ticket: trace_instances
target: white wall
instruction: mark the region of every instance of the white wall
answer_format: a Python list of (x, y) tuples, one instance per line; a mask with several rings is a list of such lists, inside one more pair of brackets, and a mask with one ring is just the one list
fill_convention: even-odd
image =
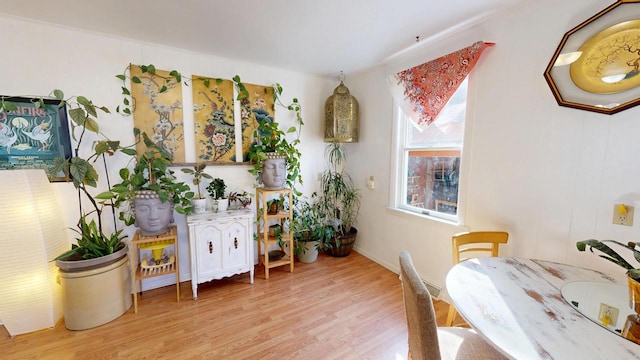
[[(362, 141), (348, 146), (350, 172), (363, 189), (363, 204), (359, 224), (358, 251), (395, 270), (400, 249), (410, 250), (420, 273), (426, 279), (444, 287), (446, 273), (452, 265), (450, 238), (456, 231), (502, 229), (511, 233), (510, 242), (501, 251), (503, 255), (543, 259), (599, 269), (622, 275), (621, 269), (591, 255), (577, 252), (575, 242), (587, 238), (637, 240), (640, 218), (636, 217), (634, 228), (611, 224), (613, 204), (624, 198), (637, 198), (640, 187), (639, 153), (640, 108), (633, 108), (611, 116), (558, 106), (542, 75), (563, 35), (572, 28), (610, 4), (609, 0), (585, 2), (578, 0), (561, 1), (530, 1), (497, 15), (478, 25), (451, 34), (442, 39), (426, 42), (379, 67), (348, 77), (351, 93), (360, 100)], [(467, 46), (478, 40), (498, 43), (485, 51), (473, 74), (469, 97), (468, 119), (469, 135), (463, 154), (468, 162), (464, 218), (464, 227), (457, 227), (388, 210), (390, 192), (391, 136), (393, 125), (393, 104), (385, 85), (385, 76)], [(377, 189), (368, 191), (364, 185), (370, 174), (377, 178)]]
[[(246, 83), (269, 85), (279, 82), (284, 89), (282, 99), (289, 102), (294, 96), (300, 100), (304, 122), (301, 138), (303, 189), (308, 195), (319, 187), (315, 174), (323, 170), (323, 111), (324, 101), (337, 85), (337, 79), (323, 79), (281, 69), (270, 68), (187, 51), (50, 25), (12, 17), (0, 17), (0, 31), (3, 35), (3, 54), (0, 58), (0, 78), (3, 95), (47, 95), (54, 89), (62, 89), (67, 97), (73, 95), (84, 95), (98, 105), (110, 107), (112, 114), (100, 117), (100, 124), (105, 134), (112, 139), (119, 140), (128, 145), (133, 143), (133, 119), (115, 113), (115, 107), (121, 103), (120, 82), (114, 75), (122, 73), (129, 63), (138, 64), (154, 64), (158, 70), (179, 70), (185, 78), (196, 75), (231, 79), (236, 74)], [(247, 171), (249, 166), (209, 166), (206, 171), (215, 177), (223, 177), (230, 191), (237, 188), (253, 192), (253, 178)], [(71, 183), (54, 183), (64, 210), (64, 216), (69, 227), (73, 227), (78, 218), (77, 195)], [(175, 218), (179, 228), (180, 273), (182, 281), (190, 279), (188, 244), (185, 217), (179, 215)], [(110, 160), (110, 173), (112, 184), (118, 181), (118, 170), (127, 165), (128, 158), (123, 156)], [(289, 126), (293, 124), (294, 116), (284, 108), (276, 108), (277, 120)], [(148, 286), (152, 287), (171, 283), (171, 277), (152, 279)], [(185, 127), (193, 129), (193, 113), (185, 109), (184, 114)], [(191, 87), (184, 87), (183, 96), (186, 105), (191, 103)], [(98, 167), (102, 178), (97, 192), (107, 190), (103, 171)], [(195, 161), (194, 151), (187, 142), (187, 161)], [(176, 168), (178, 177), (190, 184), (191, 179)], [(130, 226), (125, 232), (131, 237), (136, 229)], [(74, 239), (75, 233), (69, 232), (70, 239)]]
[[(361, 142), (348, 145), (350, 172), (363, 191), (357, 250), (391, 269), (396, 269), (399, 250), (409, 249), (423, 278), (442, 286), (451, 264), (450, 235), (461, 230), (505, 229), (511, 233), (510, 243), (501, 250), (504, 255), (546, 259), (621, 273), (619, 269), (591, 256), (575, 251), (575, 241), (593, 237), (637, 240), (637, 225), (630, 228), (610, 224), (612, 205), (627, 194), (639, 197), (640, 171), (637, 162), (640, 146), (638, 138), (640, 108), (633, 108), (611, 116), (558, 107), (543, 77), (544, 70), (564, 33), (585, 19), (609, 5), (611, 0), (597, 0), (587, 4), (579, 0), (555, 1), (530, 1), (466, 30), (457, 31), (443, 39), (423, 42), (417, 47), (379, 67), (357, 74), (348, 74), (346, 84), (361, 105)], [(112, 109), (121, 101), (118, 80), (114, 77), (129, 64), (153, 64), (159, 69), (177, 69), (187, 76), (192, 74), (228, 78), (238, 73), (245, 82), (262, 84), (281, 83), (285, 89), (284, 98), (298, 97), (302, 101), (305, 124), (302, 137), (302, 164), (306, 194), (317, 188), (316, 174), (324, 168), (322, 135), (323, 103), (337, 84), (336, 79), (319, 79), (307, 75), (118, 38), (47, 25), (10, 17), (0, 17), (4, 54), (0, 59), (1, 93), (8, 95), (43, 95), (55, 88), (63, 89), (67, 95), (83, 95)], [(472, 128), (465, 152), (469, 164), (464, 227), (457, 227), (388, 210), (393, 105), (384, 80), (392, 72), (427, 61), (470, 44), (477, 40), (492, 41), (498, 44), (486, 51), (473, 74), (468, 127)], [(103, 130), (112, 138), (131, 143), (132, 119), (113, 114), (102, 118)], [(218, 166), (208, 170), (217, 177), (223, 177), (231, 187), (251, 188), (252, 179), (244, 166)], [(67, 223), (72, 227), (77, 218), (76, 195), (71, 184), (54, 184), (65, 206)], [(185, 228), (180, 226), (180, 254), (188, 255)], [(190, 278), (187, 258), (180, 257), (182, 280)], [(365, 189), (365, 182), (371, 174), (376, 177), (376, 190)], [(124, 158), (112, 163), (112, 180), (124, 163)], [(184, 216), (177, 222), (184, 225)]]

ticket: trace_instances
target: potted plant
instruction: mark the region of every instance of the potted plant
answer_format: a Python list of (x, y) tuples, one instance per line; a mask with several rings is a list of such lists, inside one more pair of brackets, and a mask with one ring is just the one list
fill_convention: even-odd
[(605, 243), (615, 244), (626, 250), (631, 251), (635, 260), (640, 263), (640, 251), (635, 248), (638, 247), (639, 243), (633, 242), (629, 242), (626, 244), (613, 240), (601, 240), (591, 239), (589, 240), (578, 241), (576, 244), (578, 251), (585, 251), (587, 246), (592, 253), (594, 248), (604, 254), (598, 256), (620, 266), (627, 270), (627, 275), (629, 286), (629, 299), (631, 308), (635, 310), (636, 313), (640, 314), (640, 268), (634, 267), (614, 250)]
[[(77, 244), (72, 244), (71, 249), (57, 256), (54, 260), (59, 269), (59, 282), (62, 288), (65, 325), (69, 330), (81, 330), (98, 326), (113, 320), (126, 312), (131, 307), (131, 284), (126, 242), (122, 230), (118, 230), (115, 218), (115, 211), (111, 203), (99, 200), (99, 196), (92, 194), (91, 188), (97, 188), (99, 177), (94, 165), (100, 158), (106, 171), (106, 155), (112, 155), (121, 148), (119, 142), (110, 140), (102, 134), (97, 120), (99, 112), (110, 113), (108, 108), (94, 105), (92, 101), (83, 96), (73, 96), (65, 100), (63, 91), (55, 89), (52, 96), (60, 102), (59, 106), (66, 106), (70, 120), (70, 132), (75, 142), (72, 156), (68, 159), (57, 158), (48, 172), (49, 177), (55, 177), (61, 172), (67, 174), (67, 179), (71, 180), (78, 193), (79, 219), (75, 231), (78, 235)], [(83, 141), (89, 132), (102, 137), (92, 143), (90, 156), (81, 155)], [(105, 208), (110, 208), (114, 220), (112, 229), (106, 230), (102, 223)], [(11, 111), (11, 104), (2, 100), (2, 110)], [(45, 107), (42, 99), (36, 106)]]
[(239, 209), (245, 209), (252, 203), (252, 199), (250, 194), (243, 190), (241, 191), (233, 191), (229, 193), (228, 198), (230, 204), (233, 203), (237, 203), (236, 207)]
[(227, 211), (229, 202), (228, 198), (225, 198), (226, 185), (224, 180), (220, 178), (215, 178), (206, 188), (210, 195), (213, 201), (213, 205), (216, 212)]
[(317, 193), (313, 192), (310, 200), (304, 197), (299, 197), (297, 200), (293, 210), (293, 219), (291, 227), (294, 237), (294, 252), (300, 262), (305, 263), (311, 263), (315, 262), (324, 239), (332, 236), (333, 232), (331, 227), (326, 225), (321, 216), (317, 202), (318, 198)]
[(629, 242), (626, 244), (613, 240), (603, 240), (589, 239), (591, 240), (578, 241), (576, 244), (578, 251), (585, 251), (588, 246), (591, 253), (595, 249), (603, 253), (598, 256), (616, 264), (627, 270), (627, 274), (629, 298), (629, 306), (637, 313), (628, 316), (624, 325), (621, 335), (636, 342), (640, 333), (640, 296), (640, 269), (631, 265), (631, 264), (605, 243), (610, 243), (615, 244), (626, 250), (631, 251), (635, 260), (640, 263), (640, 252), (636, 248), (640, 243), (634, 242)]
[(115, 206), (120, 208), (119, 218), (127, 225), (136, 224), (144, 235), (156, 235), (166, 232), (170, 223), (173, 219), (173, 209), (182, 214), (190, 214), (193, 210), (191, 203), (194, 193), (186, 183), (177, 181), (174, 171), (169, 168), (173, 159), (162, 147), (156, 144), (143, 132), (134, 127), (136, 143), (143, 141), (148, 150), (139, 154), (132, 148), (126, 148), (121, 150), (130, 155), (135, 163), (131, 170), (127, 167), (121, 169), (119, 173), (122, 181), (114, 185), (109, 192), (105, 192), (101, 196), (107, 199), (112, 198)]
[(359, 212), (361, 193), (355, 186), (349, 174), (344, 169), (346, 162), (346, 151), (342, 144), (335, 142), (327, 145), (324, 153), (328, 163), (328, 168), (323, 174), (321, 180), (321, 191), (318, 201), (320, 216), (326, 225), (330, 226), (333, 232), (331, 237), (324, 237), (322, 247), (329, 255), (340, 257), (347, 256), (351, 251), (356, 240), (357, 230), (354, 226)]
[(206, 164), (202, 163), (194, 165), (193, 169), (187, 168), (180, 169), (187, 174), (192, 175), (193, 179), (193, 183), (197, 189), (197, 195), (191, 201), (194, 208), (194, 212), (199, 213), (206, 211), (206, 206), (207, 200), (205, 196), (203, 196), (200, 190), (200, 186), (203, 178), (206, 179), (212, 179), (212, 176), (204, 172), (205, 167), (206, 169)]
[(80, 154), (81, 145), (85, 135), (90, 132), (101, 135), (96, 118), (99, 111), (110, 113), (108, 108), (94, 105), (92, 101), (83, 96), (73, 96), (65, 101), (62, 90), (53, 90), (54, 99), (61, 101), (59, 106), (67, 105), (70, 118), (71, 132), (73, 138), (76, 142), (72, 157), (68, 159), (56, 158), (52, 167), (48, 169), (48, 175), (51, 179), (61, 172), (71, 175), (70, 179), (80, 195), (84, 195), (93, 209), (88, 211), (83, 208), (81, 200), (79, 204), (80, 216), (77, 225), (77, 229), (72, 229), (79, 234), (76, 244), (72, 244), (72, 248), (54, 259), (58, 267), (64, 271), (79, 271), (113, 263), (125, 257), (127, 253), (126, 236), (121, 235), (122, 229), (118, 230), (114, 220), (114, 232), (106, 235), (103, 229), (103, 213), (105, 206), (112, 206), (91, 193), (89, 187), (97, 188), (98, 180), (98, 174), (93, 165), (100, 158), (104, 159), (105, 155), (112, 155), (121, 148), (118, 141), (112, 141), (106, 138), (95, 142), (92, 148), (93, 153), (85, 159)]
[[(293, 190), (296, 196), (302, 195), (294, 189), (297, 183), (302, 183), (302, 177), (300, 173), (300, 160), (301, 154), (297, 147), (300, 142), (299, 138), (302, 124), (301, 106), (297, 98), (293, 99), (291, 104), (285, 106), (281, 100), (283, 88), (277, 83), (272, 86), (274, 90), (273, 96), (274, 102), (287, 109), (294, 112), (296, 116), (296, 122), (294, 126), (289, 127), (286, 131), (280, 128), (280, 124), (275, 121), (266, 110), (258, 108), (251, 111), (255, 117), (257, 126), (252, 135), (253, 137), (248, 156), (254, 166), (248, 170), (256, 179), (256, 183), (261, 184), (268, 189), (280, 189), (286, 186)], [(249, 96), (248, 92), (237, 75), (233, 79), (238, 89), (238, 99), (241, 101)], [(295, 134), (295, 138), (291, 140), (287, 139), (287, 134)]]

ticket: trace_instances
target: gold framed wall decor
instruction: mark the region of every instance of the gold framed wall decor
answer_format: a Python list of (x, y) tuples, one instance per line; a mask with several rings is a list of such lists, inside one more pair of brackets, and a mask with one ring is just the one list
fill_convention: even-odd
[(230, 80), (216, 79), (199, 76), (192, 76), (192, 86), (194, 110), (194, 121), (196, 162), (215, 163), (236, 163), (236, 129), (234, 111), (234, 83)]
[(544, 76), (558, 104), (563, 106), (606, 114), (613, 114), (640, 104), (640, 4), (640, 0), (619, 0), (567, 32), (563, 37), (545, 71)]
[[(133, 113), (134, 126), (144, 132), (158, 145), (171, 154), (174, 163), (185, 163), (184, 129), (183, 124), (182, 95), (182, 85), (175, 81), (168, 71), (157, 70), (153, 73), (143, 73), (140, 66), (130, 65), (130, 77), (140, 79), (131, 83), (131, 95), (135, 102)], [(138, 154), (146, 151), (146, 146), (142, 143), (137, 145)]]

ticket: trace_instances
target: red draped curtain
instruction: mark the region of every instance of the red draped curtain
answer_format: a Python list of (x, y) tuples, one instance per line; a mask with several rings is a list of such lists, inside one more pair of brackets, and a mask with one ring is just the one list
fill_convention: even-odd
[(402, 71), (392, 76), (390, 83), (394, 97), (399, 103), (404, 112), (421, 128), (426, 128), (433, 122), (462, 82), (475, 66), (485, 48), (495, 45), (494, 43), (478, 41), (470, 46), (439, 58)]

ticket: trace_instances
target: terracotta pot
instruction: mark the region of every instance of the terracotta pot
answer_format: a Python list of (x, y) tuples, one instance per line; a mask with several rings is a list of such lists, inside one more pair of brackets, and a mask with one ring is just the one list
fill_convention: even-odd
[(640, 314), (640, 283), (629, 276), (627, 276), (628, 280), (629, 298), (629, 304), (630, 308), (634, 310), (636, 314)]

